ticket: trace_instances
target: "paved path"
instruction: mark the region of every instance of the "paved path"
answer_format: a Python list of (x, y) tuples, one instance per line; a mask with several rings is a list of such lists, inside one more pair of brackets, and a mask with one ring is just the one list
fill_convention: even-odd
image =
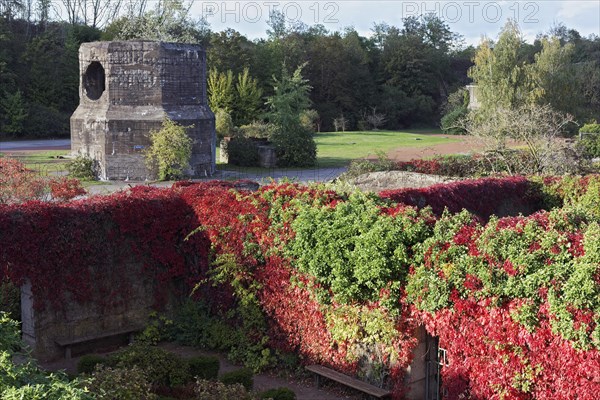
[(0, 152), (15, 150), (51, 150), (70, 149), (70, 139), (49, 139), (45, 140), (37, 140), (15, 141), (6, 141), (0, 142)]
[[(257, 182), (262, 185), (270, 183), (273, 180), (277, 181), (285, 179), (300, 183), (323, 182), (327, 182), (334, 179), (346, 170), (345, 166), (340, 168), (305, 169), (301, 170), (291, 169), (278, 169), (266, 170), (260, 173), (237, 171), (233, 170), (219, 171), (216, 174), (209, 178), (193, 180), (198, 182), (216, 180), (234, 180), (245, 179)], [(85, 189), (91, 194), (107, 194), (121, 190), (125, 190), (138, 185), (148, 185), (158, 187), (170, 187), (173, 183), (172, 181), (162, 182), (126, 181), (107, 181), (92, 185)]]

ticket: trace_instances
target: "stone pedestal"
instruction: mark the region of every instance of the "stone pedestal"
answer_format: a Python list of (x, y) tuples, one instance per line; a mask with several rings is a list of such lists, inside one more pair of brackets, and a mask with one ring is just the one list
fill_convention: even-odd
[(197, 177), (210, 175), (215, 171), (216, 153), (216, 141), (214, 115), (207, 104), (206, 91), (206, 67), (205, 52), (200, 46), (146, 41), (128, 41), (124, 42), (95, 42), (82, 44), (79, 51), (80, 69), (80, 104), (71, 118), (71, 138), (72, 154), (86, 155), (96, 160), (100, 168), (99, 175), (101, 179), (123, 179), (142, 180), (155, 178), (154, 173), (146, 168), (143, 152), (150, 144), (150, 132), (159, 130), (165, 116), (184, 126), (193, 125), (187, 132), (193, 141), (192, 155), (188, 174)]

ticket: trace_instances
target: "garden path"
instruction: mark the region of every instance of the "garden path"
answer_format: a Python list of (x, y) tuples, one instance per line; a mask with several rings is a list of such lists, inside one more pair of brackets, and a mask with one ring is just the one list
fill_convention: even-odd
[[(333, 383), (326, 383), (319, 389), (315, 386), (313, 377), (308, 375), (296, 376), (282, 372), (278, 373), (274, 372), (261, 373), (254, 376), (254, 391), (261, 392), (273, 388), (285, 387), (289, 388), (295, 392), (298, 400), (357, 400), (361, 399), (360, 394), (348, 390)], [(220, 361), (220, 373), (227, 372), (241, 368), (241, 367), (230, 362), (224, 354), (201, 350), (192, 347), (179, 345), (175, 343), (165, 343), (158, 345), (161, 347), (184, 358), (188, 358), (201, 355), (214, 355), (218, 357)], [(72, 375), (77, 374), (77, 364), (80, 357), (74, 357), (68, 360), (64, 359), (49, 363), (39, 363), (43, 368), (49, 371), (63, 370)], [(101, 354), (106, 355), (110, 353)]]

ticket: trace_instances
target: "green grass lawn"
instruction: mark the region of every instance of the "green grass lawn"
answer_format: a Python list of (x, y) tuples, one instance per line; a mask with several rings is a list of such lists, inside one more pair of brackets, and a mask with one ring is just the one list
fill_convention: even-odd
[(388, 152), (401, 147), (423, 147), (456, 141), (456, 139), (435, 136), (431, 136), (432, 133), (440, 133), (440, 130), (392, 131), (359, 131), (340, 133), (342, 132), (324, 132), (315, 134), (315, 139), (318, 151), (317, 156), (319, 167), (331, 167), (347, 165), (351, 160), (375, 155), (379, 151)]
[[(388, 152), (401, 147), (424, 147), (456, 141), (451, 136), (447, 137), (431, 136), (442, 132), (435, 129), (421, 129), (405, 131), (379, 131), (327, 132), (315, 133), (315, 139), (317, 146), (317, 168), (346, 166), (354, 159), (375, 156), (378, 151)], [(69, 154), (69, 150), (48, 150), (37, 152), (31, 152), (20, 154), (17, 158), (23, 162), (28, 168), (38, 172), (42, 175), (53, 175), (66, 173), (66, 164), (69, 160), (58, 157)], [(222, 170), (232, 170), (251, 173), (259, 173), (269, 171), (268, 169), (254, 167), (250, 168), (236, 166), (225, 164), (219, 164), (218, 168)], [(217, 161), (219, 158), (217, 148)], [(0, 152), (0, 157), (4, 155)]]
[[(400, 147), (424, 147), (457, 141), (450, 136), (446, 137), (432, 136), (432, 134), (441, 134), (440, 129), (417, 129), (404, 131), (369, 131), (335, 132), (321, 132), (315, 134), (315, 141), (317, 145), (317, 168), (337, 167), (346, 166), (354, 159), (375, 156), (378, 151), (389, 152)], [(251, 167), (242, 167), (226, 164), (219, 164), (218, 168), (222, 170), (232, 170), (250, 173), (259, 173), (267, 170), (263, 168)], [(219, 149), (217, 149), (217, 160), (219, 157)]]
[(44, 151), (34, 152), (20, 153), (17, 155), (11, 155), (10, 152), (4, 153), (0, 153), (0, 157), (5, 156), (9, 156), (17, 159), (24, 163), (25, 167), (37, 172), (41, 175), (53, 175), (62, 173), (66, 173), (66, 165), (69, 160), (61, 157), (69, 154), (69, 150), (42, 150)]

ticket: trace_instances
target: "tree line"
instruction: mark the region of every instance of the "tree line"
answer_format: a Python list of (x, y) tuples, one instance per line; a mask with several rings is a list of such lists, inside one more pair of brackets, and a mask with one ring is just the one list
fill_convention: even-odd
[[(399, 27), (382, 23), (374, 24), (370, 37), (363, 36), (351, 27), (331, 32), (321, 25), (308, 26), (301, 23), (289, 23), (281, 13), (272, 12), (264, 38), (252, 40), (232, 28), (213, 33), (205, 20), (193, 18), (189, 13), (189, 3), (179, 0), (162, 0), (149, 5), (143, 0), (126, 3), (117, 0), (105, 1), (62, 0), (67, 15), (61, 20), (50, 18), (50, 0), (0, 0), (0, 136), (5, 137), (22, 137), (68, 135), (69, 117), (78, 104), (79, 67), (77, 54), (80, 43), (91, 41), (142, 38), (203, 44), (207, 50), (207, 63), (213, 83), (225, 88), (227, 92), (211, 92), (211, 100), (230, 115), (233, 125), (238, 126), (269, 117), (269, 106), (267, 100), (275, 94), (274, 77), (281, 77), (283, 65), (290, 72), (302, 67), (302, 76), (310, 87), (310, 116), (316, 130), (395, 129), (439, 125), (442, 116), (464, 106), (459, 90), (477, 77), (473, 61), (494, 53), (494, 41), (484, 40), (478, 48), (465, 45), (462, 37), (451, 30), (445, 22), (432, 15), (406, 18)], [(600, 117), (600, 40), (598, 36), (583, 37), (575, 30), (559, 25), (530, 44), (518, 37), (519, 45), (511, 49), (519, 67), (535, 63), (538, 58), (542, 59), (536, 76), (529, 83), (533, 85), (543, 84), (544, 90), (535, 94), (558, 110), (571, 113), (581, 122)], [(495, 75), (507, 73), (518, 80), (521, 73), (508, 64)]]

